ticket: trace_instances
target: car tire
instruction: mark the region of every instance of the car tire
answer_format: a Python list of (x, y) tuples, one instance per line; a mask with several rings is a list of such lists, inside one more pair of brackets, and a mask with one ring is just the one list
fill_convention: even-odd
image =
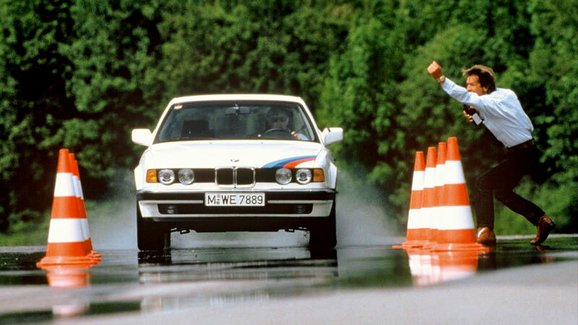
[(310, 236), (309, 245), (310, 251), (319, 251), (332, 250), (335, 248), (337, 240), (336, 239), (336, 202), (334, 201), (331, 211), (329, 216), (322, 221), (317, 223), (309, 229)]
[(144, 251), (160, 251), (170, 247), (170, 232), (166, 230), (166, 228), (161, 226), (157, 223), (147, 221), (143, 219), (139, 208), (137, 203), (137, 245), (139, 250)]

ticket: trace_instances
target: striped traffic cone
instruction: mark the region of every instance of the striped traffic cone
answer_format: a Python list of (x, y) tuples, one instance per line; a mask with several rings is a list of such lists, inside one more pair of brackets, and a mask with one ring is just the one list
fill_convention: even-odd
[(444, 209), (441, 217), (436, 237), (437, 244), (431, 248), (435, 251), (462, 250), (483, 250), (487, 252), (488, 248), (476, 242), (476, 237), (466, 184), (458, 148), (458, 142), (456, 137), (449, 137), (447, 144), (447, 152), (445, 164), (445, 183), (442, 196)]
[(417, 151), (415, 155), (415, 159), (409, 207), (406, 240), (399, 246), (394, 246), (394, 248), (409, 248), (422, 247), (423, 245), (428, 243), (427, 238), (427, 228), (424, 221), (424, 216), (421, 212), (422, 204), (422, 199), (424, 187), (425, 164), (423, 151)]
[(72, 167), (73, 174), (73, 178), (75, 190), (75, 195), (77, 200), (77, 204), (79, 211), (79, 216), (82, 220), (82, 228), (85, 240), (85, 244), (90, 251), (91, 258), (92, 258), (96, 261), (101, 261), (101, 254), (93, 250), (92, 242), (90, 234), (85, 203), (82, 188), (78, 163), (74, 154), (75, 153), (69, 153), (70, 162)]
[(37, 267), (47, 267), (53, 265), (62, 265), (95, 264), (94, 260), (91, 256), (91, 249), (87, 244), (84, 231), (83, 220), (80, 210), (76, 194), (73, 176), (73, 171), (70, 160), (68, 149), (60, 149), (59, 155), (57, 171), (49, 230), (46, 256), (37, 263)]
[(436, 211), (437, 199), (437, 194), (435, 190), (436, 160), (436, 147), (430, 146), (427, 151), (426, 160), (426, 165), (424, 179), (424, 188), (422, 200), (422, 206), (421, 213), (424, 220), (426, 231), (426, 238), (429, 243), (426, 246), (433, 244), (436, 237), (436, 227), (434, 215)]
[(432, 233), (432, 237), (431, 241), (436, 242), (437, 240), (438, 230), (443, 220), (443, 216), (445, 213), (445, 208), (443, 205), (443, 200), (445, 180), (445, 170), (446, 150), (447, 146), (446, 142), (438, 142), (434, 182), (434, 207), (432, 210), (432, 229), (435, 229)]

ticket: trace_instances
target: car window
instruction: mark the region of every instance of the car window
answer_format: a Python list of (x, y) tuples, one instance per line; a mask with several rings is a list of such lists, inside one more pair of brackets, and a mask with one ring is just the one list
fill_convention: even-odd
[(280, 140), (278, 139), (301, 141), (317, 141), (313, 127), (304, 110), (300, 105), (293, 103), (271, 102), (197, 102), (173, 105), (162, 122), (154, 143), (176, 141), (220, 139), (260, 139), (267, 140), (271, 139)]

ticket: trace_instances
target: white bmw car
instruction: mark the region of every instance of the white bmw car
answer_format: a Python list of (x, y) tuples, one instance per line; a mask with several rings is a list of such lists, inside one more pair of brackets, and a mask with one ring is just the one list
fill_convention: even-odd
[(319, 131), (311, 112), (300, 97), (273, 95), (204, 95), (174, 98), (167, 106), (154, 131), (139, 129), (132, 130), (132, 141), (147, 147), (134, 171), (136, 187), (137, 215), (137, 241), (139, 250), (162, 250), (170, 247), (170, 232), (188, 232), (308, 230), (310, 234), (310, 248), (333, 248), (336, 243), (336, 193), (337, 169), (327, 145), (343, 140), (343, 128), (329, 128)]

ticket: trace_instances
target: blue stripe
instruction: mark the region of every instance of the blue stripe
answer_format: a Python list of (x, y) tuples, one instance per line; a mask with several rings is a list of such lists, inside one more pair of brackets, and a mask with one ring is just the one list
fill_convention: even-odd
[(315, 158), (315, 156), (297, 156), (299, 157), (295, 157), (287, 158), (271, 162), (263, 166), (263, 168), (280, 168), (289, 163), (293, 161), (309, 158)]

